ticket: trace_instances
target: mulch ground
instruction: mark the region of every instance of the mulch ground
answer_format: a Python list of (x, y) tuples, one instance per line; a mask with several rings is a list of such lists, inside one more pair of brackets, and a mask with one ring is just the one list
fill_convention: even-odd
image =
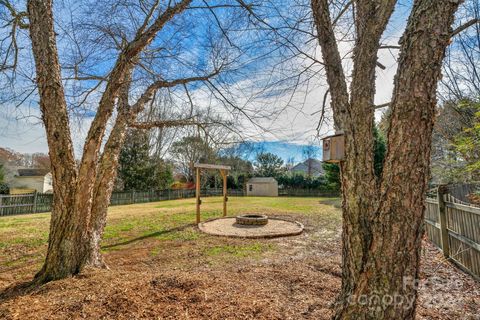
[[(128, 245), (117, 251), (109, 251), (106, 255), (111, 270), (88, 270), (75, 277), (47, 284), (32, 290), (21, 289), (18, 282), (12, 285), (3, 274), (0, 281), (0, 319), (329, 319), (332, 314), (332, 304), (339, 291), (341, 280), (340, 255), (340, 230), (332, 236), (322, 236), (322, 227), (309, 219), (296, 216), (307, 228), (300, 236), (259, 241), (273, 244), (276, 248), (253, 258), (240, 256), (227, 259), (212, 259), (204, 256), (202, 248), (194, 241), (182, 243), (173, 242), (158, 254), (152, 255), (152, 249), (159, 244), (149, 239)], [(421, 277), (426, 282), (421, 286), (417, 319), (480, 319), (480, 283), (447, 262), (436, 248), (425, 241)], [(258, 240), (237, 240), (207, 236), (209, 241), (226, 245)], [(33, 276), (35, 269), (24, 267), (25, 281)]]

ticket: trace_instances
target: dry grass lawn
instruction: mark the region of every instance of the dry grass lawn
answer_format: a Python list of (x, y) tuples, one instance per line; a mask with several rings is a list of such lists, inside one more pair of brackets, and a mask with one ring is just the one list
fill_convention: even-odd
[[(327, 319), (332, 315), (331, 306), (339, 290), (341, 273), (340, 260), (341, 213), (338, 207), (338, 199), (324, 198), (240, 198), (230, 197), (229, 214), (258, 212), (274, 216), (296, 219), (305, 225), (305, 233), (295, 237), (259, 240), (234, 239), (211, 236), (200, 233), (194, 225), (194, 199), (111, 207), (103, 247), (110, 270), (88, 270), (75, 277), (47, 284), (39, 288), (24, 290), (19, 285), (31, 279), (42, 263), (48, 238), (49, 214), (26, 215), (0, 218), (0, 319)], [(480, 284), (445, 261), (436, 249), (426, 243), (423, 252), (422, 279), (436, 279), (420, 289), (418, 319), (477, 319), (480, 308)], [(204, 198), (202, 208), (202, 219), (221, 216), (221, 198)]]

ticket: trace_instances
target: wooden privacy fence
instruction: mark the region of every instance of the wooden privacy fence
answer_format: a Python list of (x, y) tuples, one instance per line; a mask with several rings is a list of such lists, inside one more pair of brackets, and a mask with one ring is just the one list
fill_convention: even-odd
[(308, 189), (279, 189), (278, 194), (279, 196), (294, 197), (339, 197), (340, 195), (339, 191), (324, 190)]
[(34, 213), (47, 212), (51, 210), (53, 195), (49, 194), (36, 193), (34, 194), (6, 195), (0, 195), (0, 216), (9, 215), (21, 214), (28, 213)]
[[(11, 195), (0, 195), (0, 216), (35, 213), (49, 212), (51, 209), (53, 198), (52, 194), (35, 193), (37, 194)], [(195, 198), (195, 189), (186, 189), (170, 190), (114, 192), (111, 197), (110, 205), (122, 205), (170, 200), (189, 198)], [(299, 189), (283, 189), (279, 191), (279, 196), (312, 197), (331, 197), (338, 196), (338, 193), (319, 190)], [(223, 192), (221, 188), (210, 188), (201, 190), (202, 197), (218, 196), (222, 196)], [(228, 189), (229, 196), (246, 196), (245, 191), (237, 189)]]
[[(34, 193), (36, 194), (8, 195), (0, 195), (0, 216), (47, 212), (51, 211), (53, 199), (53, 194)], [(195, 190), (183, 189), (178, 190), (167, 190), (149, 191), (141, 192), (137, 191), (123, 192), (113, 192), (111, 198), (110, 205), (120, 205), (140, 203), (153, 202), (167, 200), (171, 200), (195, 197)], [(206, 189), (201, 192), (204, 192), (205, 196), (212, 196), (221, 194), (221, 189)]]
[(444, 256), (458, 265), (463, 269), (478, 278), (480, 278), (480, 208), (464, 204), (464, 202), (449, 194), (447, 186), (438, 186), (437, 198), (427, 198), (426, 202), (425, 221), (425, 228), (428, 238), (443, 251)]
[(140, 203), (154, 202), (159, 201), (181, 199), (194, 197), (194, 190), (186, 189), (181, 189), (177, 190), (165, 190), (139, 191), (117, 192), (112, 193), (110, 205), (120, 205)]

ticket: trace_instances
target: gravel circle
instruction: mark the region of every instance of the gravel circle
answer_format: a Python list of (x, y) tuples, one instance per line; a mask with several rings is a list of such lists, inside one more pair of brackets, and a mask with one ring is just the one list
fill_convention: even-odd
[(268, 218), (268, 224), (264, 225), (241, 225), (236, 223), (236, 217), (227, 217), (225, 218), (219, 218), (206, 221), (199, 224), (198, 226), (201, 231), (208, 234), (219, 236), (223, 236), (241, 238), (269, 238), (289, 236), (299, 235), (303, 232), (304, 226), (300, 222), (287, 220), (276, 218)]

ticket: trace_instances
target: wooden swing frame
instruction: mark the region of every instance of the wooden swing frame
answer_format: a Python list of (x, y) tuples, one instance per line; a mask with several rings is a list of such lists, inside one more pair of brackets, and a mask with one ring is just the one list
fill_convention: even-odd
[(208, 164), (203, 164), (197, 163), (193, 165), (196, 170), (196, 223), (199, 224), (200, 222), (200, 215), (201, 197), (200, 193), (201, 193), (200, 185), (201, 171), (202, 169), (211, 170), (219, 170), (223, 180), (223, 217), (227, 216), (227, 203), (228, 199), (227, 192), (227, 179), (228, 173), (231, 169), (231, 166)]

